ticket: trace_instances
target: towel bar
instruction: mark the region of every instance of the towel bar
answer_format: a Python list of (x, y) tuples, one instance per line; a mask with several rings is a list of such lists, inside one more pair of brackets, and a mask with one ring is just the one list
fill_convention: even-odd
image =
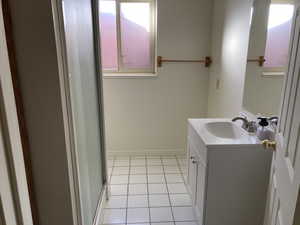
[(205, 67), (209, 67), (211, 65), (212, 61), (211, 57), (206, 56), (204, 60), (180, 60), (166, 59), (161, 56), (157, 56), (157, 66), (160, 67), (161, 67), (163, 62), (189, 62), (204, 63), (205, 65)]

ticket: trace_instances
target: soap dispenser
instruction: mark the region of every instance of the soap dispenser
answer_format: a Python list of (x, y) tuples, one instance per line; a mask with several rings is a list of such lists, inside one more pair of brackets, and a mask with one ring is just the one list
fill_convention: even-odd
[(269, 139), (271, 137), (272, 131), (269, 129), (268, 128), (269, 123), (267, 118), (265, 117), (258, 117), (259, 122), (258, 123), (257, 135), (258, 139), (263, 140)]

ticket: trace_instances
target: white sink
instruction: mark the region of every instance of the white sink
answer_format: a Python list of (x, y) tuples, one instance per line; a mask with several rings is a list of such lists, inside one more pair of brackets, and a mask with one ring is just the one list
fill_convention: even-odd
[(237, 147), (243, 145), (261, 145), (260, 139), (259, 141), (255, 134), (250, 134), (244, 130), (236, 123), (231, 121), (231, 119), (189, 119), (189, 133), (192, 135), (199, 136), (204, 144), (209, 147), (217, 146), (221, 147), (227, 145), (225, 146), (229, 146)]
[(210, 132), (213, 135), (220, 138), (234, 139), (238, 139), (242, 137), (244, 134), (240, 127), (239, 127), (232, 122), (226, 121), (221, 121), (217, 122), (209, 122), (205, 124), (205, 127), (209, 133)]

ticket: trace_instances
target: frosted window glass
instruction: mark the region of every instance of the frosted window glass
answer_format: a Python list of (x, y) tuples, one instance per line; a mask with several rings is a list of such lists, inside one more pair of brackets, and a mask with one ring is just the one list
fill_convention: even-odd
[(265, 55), (266, 63), (265, 61), (264, 67), (284, 67), (286, 64), (288, 59), (288, 55), (290, 35), (294, 6), (289, 4), (271, 4), (269, 13), (268, 28)]
[(116, 13), (116, 5), (115, 1), (100, 1), (100, 22), (101, 44), (102, 66), (104, 70), (111, 70), (116, 71), (118, 68), (118, 61), (117, 40), (117, 36)]
[(140, 2), (122, 2), (120, 6), (120, 10), (121, 40), (121, 58), (123, 66), (128, 69), (151, 69), (151, 50), (150, 18), (150, 3)]

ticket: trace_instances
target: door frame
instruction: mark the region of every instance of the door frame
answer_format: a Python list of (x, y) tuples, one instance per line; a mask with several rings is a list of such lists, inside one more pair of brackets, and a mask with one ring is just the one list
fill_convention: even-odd
[[(51, 0), (55, 34), (58, 62), (60, 86), (61, 91), (62, 107), (64, 119), (65, 136), (66, 140), (69, 175), (70, 188), (73, 214), (74, 225), (83, 225), (83, 218), (81, 210), (81, 202), (80, 191), (81, 189), (79, 179), (79, 171), (78, 154), (76, 150), (76, 137), (74, 131), (73, 117), (71, 101), (71, 97), (69, 81), (69, 76), (67, 58), (67, 51), (64, 25), (63, 10), (63, 0)], [(100, 128), (100, 138), (102, 161), (102, 166), (103, 178), (102, 182), (103, 186), (98, 203), (95, 216), (94, 214), (93, 224), (96, 225), (100, 219), (101, 210), (104, 205), (104, 201), (108, 198), (107, 173), (106, 161), (107, 163), (106, 155), (104, 115), (103, 104), (103, 92), (102, 75), (100, 51), (99, 22), (97, 18), (99, 17), (98, 12), (98, 0), (90, 0), (92, 3), (92, 9), (94, 37), (95, 47), (94, 51), (95, 57), (95, 70), (97, 77), (98, 97), (99, 101), (98, 108), (100, 116), (99, 126)]]
[(20, 86), (16, 59), (14, 42), (11, 15), (10, 9), (9, 0), (1, 0), (1, 13), (3, 13), (3, 17), (7, 48), (8, 52), (8, 57), (13, 88), (15, 103), (16, 104), (17, 118), (19, 124), (19, 128), (22, 146), (22, 150), (24, 159), (29, 195), (30, 202), (32, 214), (33, 224), (38, 225), (39, 223), (37, 205), (34, 186), (32, 170), (32, 165), (30, 155), (30, 147), (28, 134), (27, 127), (25, 119), (23, 101)]
[(32, 210), (31, 211), (30, 197), (26, 175), (25, 162), (24, 162), (21, 136), (18, 118), (16, 101), (14, 93), (13, 79), (11, 69), (11, 62), (9, 57), (10, 49), (8, 49), (5, 25), (5, 17), (3, 7), (5, 7), (2, 0), (0, 2), (0, 45), (4, 47), (0, 51), (0, 120), (0, 173), (1, 177), (0, 190), (0, 223), (6, 225), (33, 225)]

